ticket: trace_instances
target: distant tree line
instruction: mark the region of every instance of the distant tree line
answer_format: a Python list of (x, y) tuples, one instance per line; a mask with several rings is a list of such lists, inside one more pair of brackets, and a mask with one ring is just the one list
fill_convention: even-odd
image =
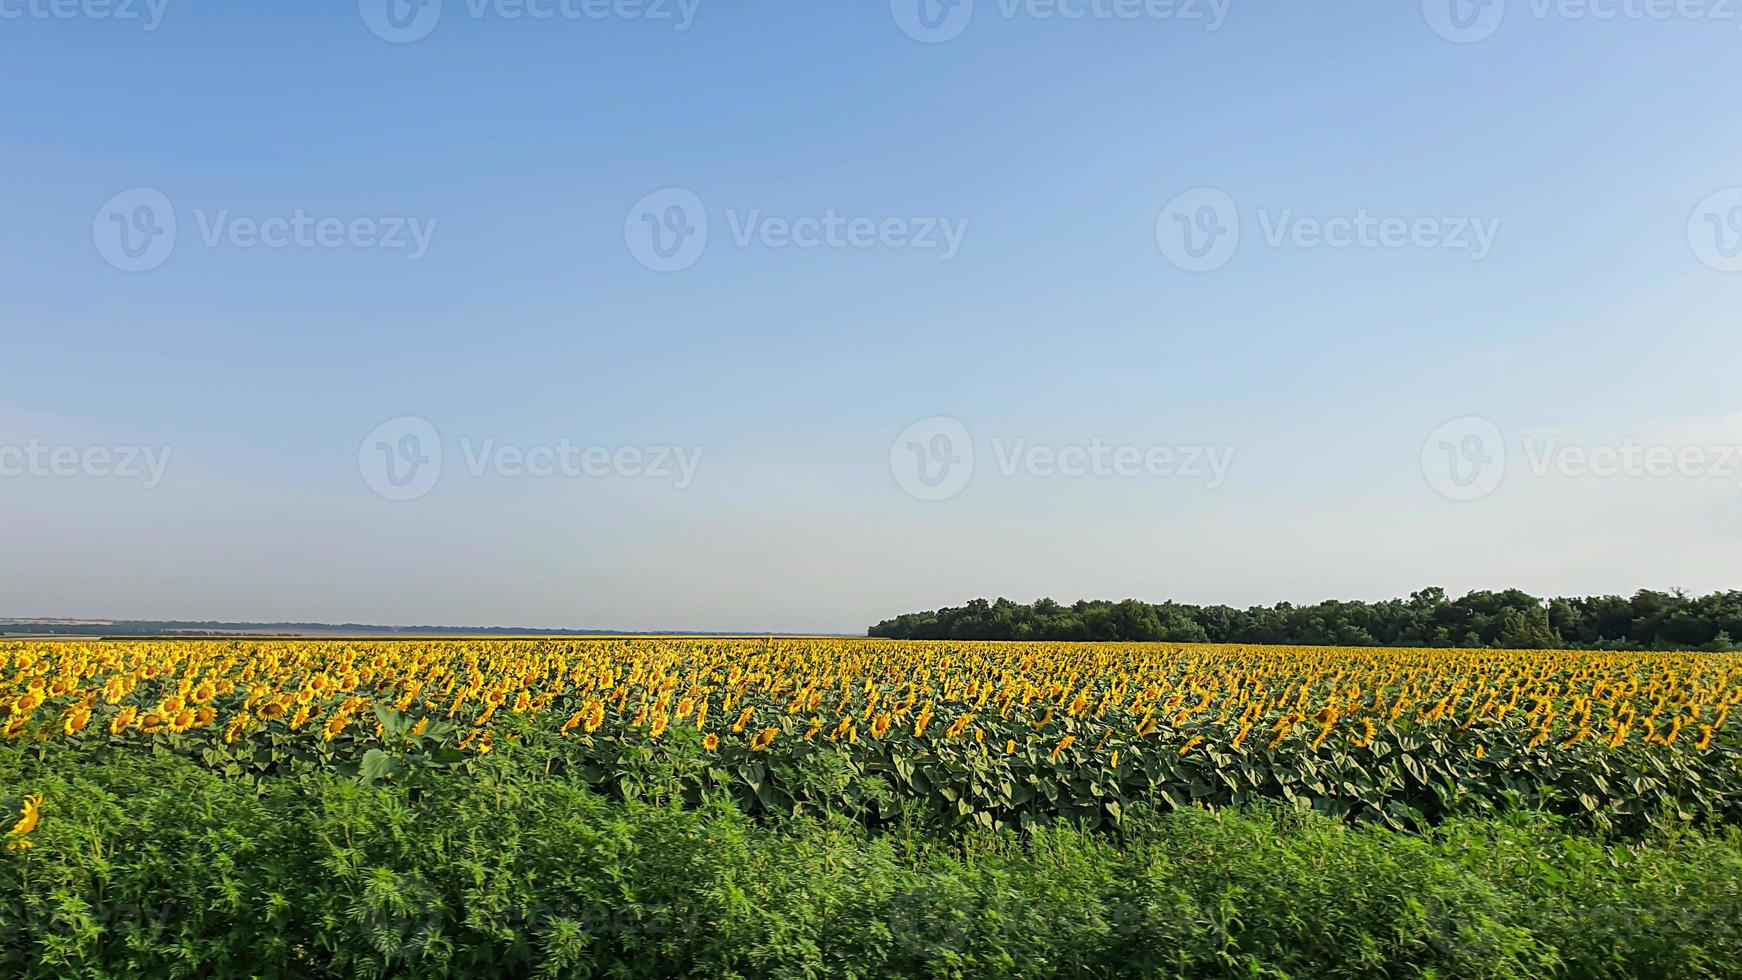
[(1710, 650), (1742, 650), (1742, 590), (1692, 597), (1681, 591), (1638, 591), (1631, 599), (1619, 596), (1541, 599), (1518, 590), (1476, 591), (1454, 600), (1438, 587), (1413, 592), (1409, 598), (1376, 602), (1330, 600), (1302, 607), (1287, 603), (1241, 610), (1224, 605), (1202, 606), (1171, 602), (1079, 601), (1067, 606), (1046, 598), (1027, 605), (1004, 599), (976, 599), (963, 606), (900, 615), (868, 629), (868, 636), (901, 639), (1147, 641), (1299, 645)]

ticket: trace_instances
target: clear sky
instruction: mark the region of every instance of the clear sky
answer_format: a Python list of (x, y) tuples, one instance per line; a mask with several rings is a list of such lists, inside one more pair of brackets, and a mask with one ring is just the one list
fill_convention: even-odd
[(1742, 237), (1742, 5), (1619, 0), (1310, 4), (1272, 0), (979, 0), (972, 4), (498, 0), (219, 3), (203, 0), (0, 0), (0, 615), (851, 631), (896, 612), (996, 595), (1256, 603), (1398, 596), (1421, 586), (1523, 588), (1542, 594), (1742, 587)]

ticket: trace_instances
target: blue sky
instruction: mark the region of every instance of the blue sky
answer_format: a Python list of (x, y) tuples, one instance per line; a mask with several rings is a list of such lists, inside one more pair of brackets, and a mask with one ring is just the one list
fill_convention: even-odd
[[(810, 5), (695, 1), (687, 30), (630, 0), (515, 19), (509, 1), (446, 0), (426, 37), (384, 40), (377, 2), (223, 4), (168, 0), (153, 31), (96, 1), (0, 0), (0, 77), (12, 94), (0, 120), (0, 614), (854, 631), (888, 614), (982, 595), (1163, 598), (1241, 604), (1514, 585), (1543, 593), (1736, 588), (1742, 490), (1722, 447), (1742, 445), (1739, 237), (1742, 136), (1734, 109), (1742, 15), (1715, 2), (1699, 17), (1515, 1), (1469, 11), (1486, 36), (1463, 44), (1435, 33), (1434, 5), (1227, 3), (1214, 30), (1210, 6), (1120, 5), (977, 0), (958, 35), (929, 44), (902, 31), (905, 0)], [(1231, 204), (1240, 242), (1222, 265), (1194, 273), (1169, 260), (1170, 203), (1207, 188)], [(665, 218), (672, 187), (699, 203), (708, 238), (692, 264), (656, 272), (633, 229)], [(143, 272), (116, 267), (113, 220), (131, 221), (141, 190), (160, 194), (175, 222), (174, 251)], [(382, 494), (370, 454), (399, 452), (409, 417), (434, 432), (441, 477), (412, 500)], [(902, 460), (932, 452), (935, 417), (958, 422), (974, 460), (946, 500), (914, 486)], [(1066, 476), (1024, 453), (1094, 447), (1175, 450), (1176, 469)], [(601, 471), (529, 476), (492, 453), (570, 447), (635, 453)], [(168, 451), (158, 480), (86, 460), (59, 474), (29, 447)], [(1474, 499), (1435, 466), (1474, 432), (1505, 464)], [(1587, 473), (1560, 452), (1687, 451), (1677, 472)], [(1326, 247), (1314, 233), (1358, 216), (1420, 230), (1401, 245)], [(252, 225), (299, 216), (344, 228), (333, 247), (253, 244)], [(878, 230), (864, 245), (783, 246), (783, 224), (832, 217)], [(1225, 480), (1177, 472), (1189, 448), (1229, 454)], [(689, 479), (646, 472), (681, 448), (695, 462)]]

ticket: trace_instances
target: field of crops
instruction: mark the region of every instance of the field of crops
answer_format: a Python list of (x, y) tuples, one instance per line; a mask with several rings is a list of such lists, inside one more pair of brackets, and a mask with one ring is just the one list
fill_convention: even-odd
[[(613, 798), (700, 803), (727, 797), (748, 814), (846, 813), (872, 827), (915, 812), (932, 821), (997, 829), (1065, 818), (1090, 826), (1117, 825), (1134, 804), (1157, 809), (1282, 801), (1339, 818), (1413, 829), (1455, 814), (1538, 808), (1569, 815), (1604, 832), (1637, 832), (1662, 822), (1742, 823), (1742, 735), (1731, 711), (1742, 699), (1742, 668), (1734, 656), (1690, 654), (912, 642), (827, 639), (671, 639), (667, 640), (14, 642), (0, 645), (0, 726), (8, 750), (60, 755), (119, 751), (182, 755), (227, 778), (254, 782), (324, 772), (389, 783), (448, 778), (512, 743), (549, 746), (548, 770)], [(9, 787), (5, 806), (22, 815), (30, 787)]]

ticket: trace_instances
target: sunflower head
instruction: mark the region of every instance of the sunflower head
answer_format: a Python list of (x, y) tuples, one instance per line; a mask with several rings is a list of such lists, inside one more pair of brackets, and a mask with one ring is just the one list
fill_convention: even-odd
[(20, 851), (29, 849), (32, 845), (26, 836), (35, 830), (40, 819), (41, 794), (32, 794), (25, 797), (22, 804), (20, 817), (8, 833), (7, 849)]

